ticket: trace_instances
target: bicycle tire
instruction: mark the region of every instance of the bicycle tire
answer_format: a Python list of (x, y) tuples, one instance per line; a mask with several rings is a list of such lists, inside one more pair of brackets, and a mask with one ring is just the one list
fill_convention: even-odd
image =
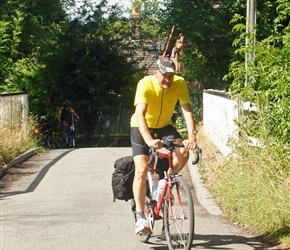
[[(147, 221), (148, 221), (151, 228), (151, 232), (147, 233), (136, 234), (136, 236), (140, 242), (147, 243), (150, 238), (152, 234), (154, 223), (154, 218), (153, 207), (148, 197), (146, 197), (144, 213)], [(136, 218), (135, 202), (134, 198), (131, 202), (133, 215), (134, 220), (134, 224), (135, 226)]]
[(72, 148), (72, 131), (68, 131), (66, 135), (66, 142), (65, 147), (68, 148)]
[(53, 141), (47, 141), (47, 145), (49, 149), (57, 149), (58, 148), (57, 144)]
[(72, 147), (75, 148), (76, 148), (76, 139), (74, 130), (72, 130)]
[(163, 217), (165, 233), (166, 238), (169, 250), (178, 249), (182, 249), (187, 250), (191, 249), (194, 236), (194, 210), (193, 201), (192, 197), (191, 192), (187, 183), (181, 176), (176, 176), (172, 178), (170, 190), (171, 190), (171, 194), (173, 218), (172, 219), (170, 215), (169, 198), (169, 192), (167, 191), (164, 202), (163, 211)]

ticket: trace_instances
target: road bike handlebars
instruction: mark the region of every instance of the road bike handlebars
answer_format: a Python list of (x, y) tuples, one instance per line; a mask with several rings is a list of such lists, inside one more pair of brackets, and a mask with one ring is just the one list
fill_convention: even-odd
[[(166, 139), (163, 144), (163, 148), (165, 148), (171, 152), (172, 152), (176, 149), (174, 148), (183, 147), (185, 146), (182, 144), (173, 143), (175, 142), (175, 139)], [(159, 153), (158, 152), (154, 147), (150, 147), (149, 152), (149, 159), (148, 164), (151, 165), (153, 161), (153, 160), (157, 158)], [(200, 156), (202, 152), (202, 148), (201, 150), (197, 145), (194, 150), (195, 158), (192, 162), (192, 165), (194, 165), (198, 163), (200, 159)]]

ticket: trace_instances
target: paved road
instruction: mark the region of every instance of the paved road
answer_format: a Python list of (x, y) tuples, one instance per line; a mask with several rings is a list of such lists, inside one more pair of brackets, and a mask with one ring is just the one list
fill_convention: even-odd
[[(131, 154), (131, 148), (84, 148), (72, 150), (58, 150), (50, 151), (34, 156), (23, 164), (35, 166), (33, 174), (22, 178), (9, 190), (1, 193), (1, 227), (0, 250), (7, 250), (86, 250), (129, 250), (133, 249), (144, 250), (152, 249), (161, 250), (167, 249), (166, 242), (159, 238), (161, 222), (156, 223), (153, 236), (148, 244), (140, 243), (135, 236), (129, 202), (118, 201), (112, 203), (111, 177), (114, 162), (117, 158)], [(196, 219), (195, 239), (191, 249), (235, 249), (239, 250), (264, 249), (270, 249), (253, 236), (245, 233), (240, 228), (233, 225), (221, 215), (213, 215), (197, 202), (193, 186), (190, 182), (194, 194)], [(185, 169), (182, 175), (191, 182), (190, 172)]]

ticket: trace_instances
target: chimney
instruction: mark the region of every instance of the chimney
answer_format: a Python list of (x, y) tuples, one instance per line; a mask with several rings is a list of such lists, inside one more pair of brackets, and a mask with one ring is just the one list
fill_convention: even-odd
[(140, 39), (140, 13), (138, 12), (138, 8), (134, 7), (133, 6), (132, 13), (130, 15), (130, 29), (132, 38), (136, 39)]

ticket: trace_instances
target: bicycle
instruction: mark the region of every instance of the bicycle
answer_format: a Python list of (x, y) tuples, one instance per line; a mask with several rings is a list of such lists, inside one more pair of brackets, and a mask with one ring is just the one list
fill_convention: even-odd
[[(145, 216), (149, 223), (152, 232), (135, 235), (140, 241), (146, 243), (151, 236), (153, 229), (155, 220), (159, 220), (163, 219), (163, 227), (162, 231), (164, 230), (169, 249), (183, 249), (187, 250), (192, 248), (191, 247), (194, 235), (194, 208), (193, 201), (190, 189), (186, 181), (178, 174), (174, 174), (173, 167), (173, 153), (176, 147), (184, 147), (184, 144), (175, 144), (173, 139), (167, 139), (164, 143), (163, 147), (168, 151), (166, 152), (157, 151), (153, 148), (150, 148), (149, 160), (148, 164), (149, 168), (146, 186), (147, 186), (145, 206)], [(169, 171), (165, 172), (165, 182), (163, 190), (160, 196), (159, 202), (155, 201), (152, 194), (152, 187), (148, 184), (152, 174), (156, 173), (158, 166), (158, 159), (162, 158), (168, 159), (168, 163)], [(133, 215), (134, 215), (134, 223), (136, 220), (135, 202), (133, 198), (131, 202)], [(193, 165), (198, 162), (201, 149), (197, 147), (195, 148), (197, 157)], [(163, 210), (163, 218), (159, 213)]]
[(43, 144), (43, 145), (49, 149), (57, 149), (58, 147), (57, 143), (54, 142), (52, 138), (52, 135), (50, 134), (44, 139)]
[(45, 131), (41, 133), (39, 128), (36, 128), (35, 130), (35, 134), (39, 135), (39, 137), (42, 142), (42, 146), (49, 149), (57, 149), (58, 147), (57, 143), (53, 141), (52, 136), (52, 132), (50, 131)]
[(75, 130), (74, 126), (74, 122), (76, 122), (79, 120), (72, 118), (72, 124), (69, 126), (65, 137), (65, 141), (63, 145), (64, 148), (74, 148), (76, 147)]

